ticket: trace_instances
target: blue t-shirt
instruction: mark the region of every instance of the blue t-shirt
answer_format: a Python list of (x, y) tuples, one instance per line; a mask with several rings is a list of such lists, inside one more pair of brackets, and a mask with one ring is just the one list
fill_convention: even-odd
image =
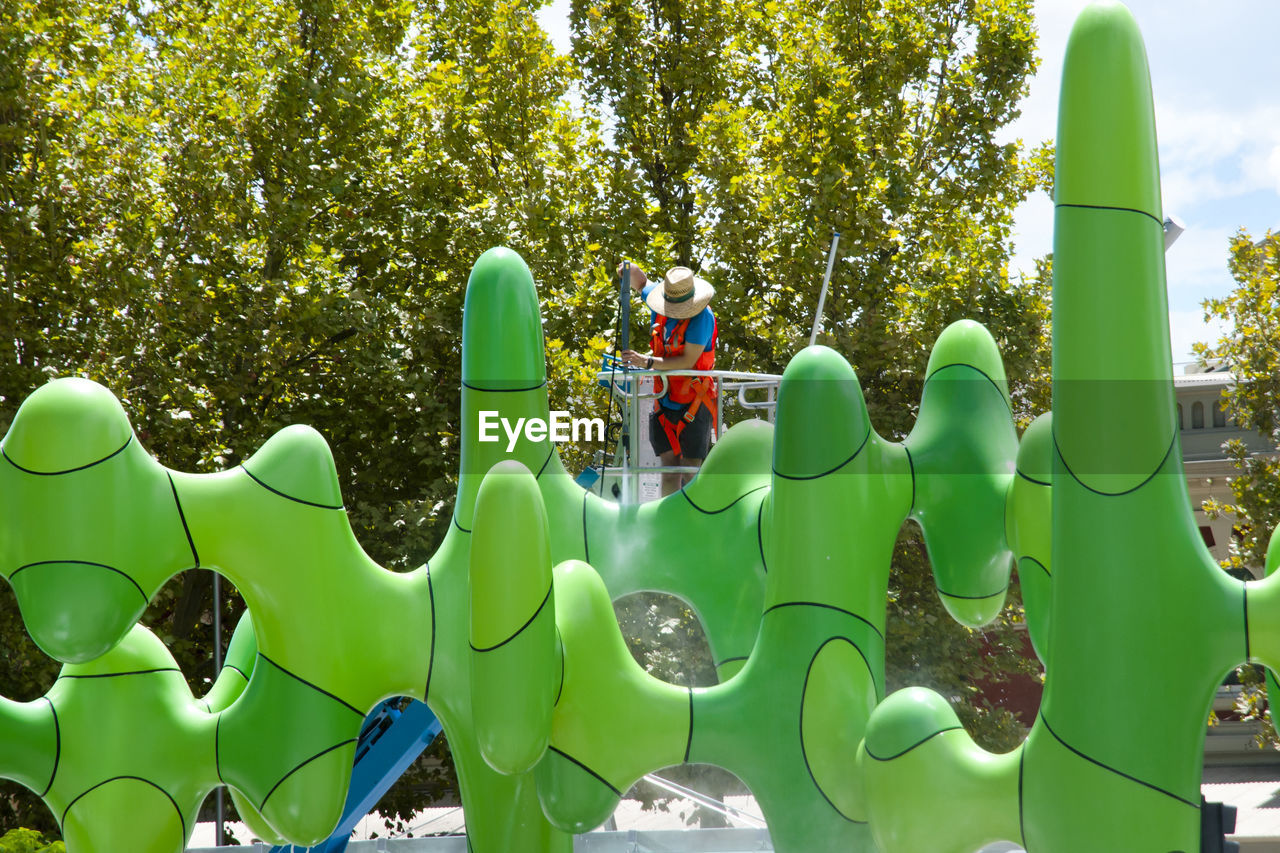
[[(710, 349), (715, 325), (713, 314), (709, 306), (689, 320), (685, 336), (685, 344), (701, 345), (706, 350)], [(665, 339), (669, 342), (678, 325), (682, 321), (664, 317), (663, 333)], [(680, 404), (670, 401), (668, 397), (664, 396), (659, 400), (664, 407), (678, 410), (684, 407)], [(642, 296), (646, 299), (657, 283), (651, 282), (642, 290)], [(651, 329), (658, 315), (650, 309), (650, 327)]]

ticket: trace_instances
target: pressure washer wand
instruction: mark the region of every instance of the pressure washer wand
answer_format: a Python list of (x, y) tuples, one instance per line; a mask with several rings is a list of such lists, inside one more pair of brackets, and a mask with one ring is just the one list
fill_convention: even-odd
[(615, 349), (615, 353), (630, 349), (630, 266), (629, 261), (624, 261), (622, 265), (622, 272), (620, 285), (619, 306), (620, 315), (619, 319), (620, 327), (617, 345)]
[[(624, 260), (621, 266), (619, 297), (618, 325), (615, 337), (614, 357), (610, 361), (610, 370), (608, 404), (607, 411), (611, 413), (614, 398), (617, 388), (615, 380), (618, 366), (624, 351), (630, 348), (630, 262)], [(619, 399), (620, 425), (615, 452), (621, 447), (625, 467), (631, 464), (631, 453), (628, 411)], [(608, 440), (606, 436), (605, 452), (608, 456)], [(615, 484), (615, 498), (620, 496)]]
[(825, 299), (835, 260), (840, 233), (834, 230), (825, 273), (821, 288), (820, 295), (809, 345), (813, 346), (816, 342), (816, 337), (821, 326)]

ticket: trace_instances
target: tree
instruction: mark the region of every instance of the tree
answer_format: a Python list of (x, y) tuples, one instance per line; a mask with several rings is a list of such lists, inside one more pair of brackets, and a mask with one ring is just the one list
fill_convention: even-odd
[[(1275, 401), (1280, 398), (1280, 319), (1275, 306), (1280, 285), (1280, 234), (1269, 232), (1258, 241), (1242, 228), (1230, 241), (1229, 269), (1237, 286), (1227, 297), (1204, 301), (1205, 318), (1225, 321), (1231, 325), (1215, 345), (1196, 344), (1196, 353), (1203, 362), (1221, 362), (1237, 379), (1224, 393), (1221, 403), (1228, 419), (1243, 428), (1255, 430), (1275, 447), (1280, 447), (1280, 427)], [(1228, 555), (1222, 562), (1223, 569), (1238, 574), (1249, 573), (1249, 566), (1264, 566), (1268, 541), (1280, 521), (1280, 460), (1274, 455), (1253, 455), (1242, 441), (1232, 438), (1223, 447), (1237, 472), (1229, 481), (1232, 497), (1230, 504), (1211, 499), (1203, 507), (1210, 516), (1233, 515), (1233, 534)], [(1243, 718), (1261, 721), (1260, 744), (1280, 748), (1280, 741), (1268, 701), (1268, 681), (1270, 698), (1280, 695), (1273, 676), (1264, 674), (1261, 667), (1248, 665), (1237, 668), (1237, 675), (1244, 689), (1238, 702)]]
[[(1280, 234), (1270, 233), (1257, 242), (1243, 228), (1231, 239), (1229, 268), (1237, 287), (1226, 297), (1204, 301), (1205, 320), (1224, 320), (1231, 326), (1215, 345), (1196, 344), (1196, 353), (1202, 360), (1222, 363), (1237, 379), (1225, 390), (1221, 404), (1228, 418), (1243, 429), (1250, 429), (1269, 439), (1272, 445), (1280, 448), (1280, 422), (1275, 400), (1280, 399), (1280, 318), (1275, 307), (1280, 287)], [(1241, 440), (1231, 440), (1223, 447), (1239, 473), (1230, 480), (1233, 504), (1207, 504), (1206, 511), (1235, 515), (1236, 520), (1230, 553), (1223, 567), (1236, 571), (1264, 564), (1268, 540), (1280, 520), (1280, 462), (1274, 456), (1253, 456)]]
[[(475, 258), (490, 245), (508, 244), (527, 256), (540, 279), (570, 293), (576, 288), (565, 270), (585, 269), (599, 194), (593, 184), (596, 135), (565, 97), (572, 76), (567, 61), (556, 56), (526, 3), (256, 2), (97, 3), (78, 0), (3, 0), (0, 38), (0, 430), (7, 428), (20, 401), (53, 375), (86, 375), (118, 393), (144, 445), (171, 468), (208, 472), (241, 463), (277, 429), (295, 421), (315, 425), (331, 442), (351, 523), (370, 556), (394, 570), (418, 566), (433, 552), (449, 523), (455, 486), (459, 331), (466, 280)], [(165, 587), (144, 618), (172, 648), (197, 693), (207, 689), (212, 645), (209, 573), (187, 572)], [(3, 627), (9, 666), (0, 675), (0, 693), (28, 699), (47, 688), (57, 667), (30, 646), (12, 608)], [(230, 589), (222, 613), (229, 628), (243, 605)], [(48, 815), (29, 797), (14, 821)], [(420, 774), (407, 783), (449, 788)], [(555, 376), (559, 394), (570, 376)]]
[(65, 845), (60, 841), (49, 841), (36, 831), (25, 829), (10, 829), (0, 839), (0, 853), (65, 853)]
[[(895, 439), (906, 435), (911, 425), (930, 348), (944, 326), (965, 316), (990, 328), (1001, 346), (1023, 427), (1048, 405), (1048, 275), (1011, 279), (1008, 273), (1012, 211), (1029, 192), (1052, 182), (1047, 148), (1023, 157), (1017, 144), (999, 142), (999, 133), (1014, 117), (1036, 63), (1030, 1), (935, 0), (926, 4), (884, 0), (786, 4), (763, 0), (574, 0), (572, 11), (575, 57), (581, 66), (587, 98), (614, 121), (612, 188), (627, 243), (619, 247), (656, 269), (679, 262), (699, 268), (716, 284), (722, 347), (718, 367), (778, 372), (807, 339), (831, 232), (840, 231), (838, 259), (830, 284), (823, 341), (842, 352), (858, 372), (877, 430)], [(937, 601), (914, 527), (908, 527), (894, 564), (889, 670), (932, 683), (963, 704), (973, 698), (968, 661), (980, 654), (968, 631), (952, 624)], [(1007, 632), (1020, 617), (1016, 606), (1000, 621), (996, 648), (1010, 650), (992, 669), (1019, 669)], [(1010, 745), (1009, 737), (993, 730), (997, 742)], [(988, 713), (970, 704), (971, 718)]]
[[(423, 563), (447, 529), (456, 485), (459, 321), (470, 265), (485, 248), (505, 243), (526, 257), (541, 288), (554, 408), (598, 407), (592, 374), (614, 325), (613, 263), (630, 254), (654, 269), (683, 260), (707, 271), (719, 288), (725, 365), (779, 372), (804, 336), (829, 227), (841, 229), (841, 261), (832, 282), (827, 338), (857, 366), (879, 430), (898, 438), (908, 429), (929, 344), (949, 320), (975, 315), (997, 332), (1012, 376), (1031, 376), (1044, 362), (1044, 288), (1007, 279), (1009, 214), (1037, 179), (994, 133), (1011, 119), (1033, 61), (1028, 1), (839, 2), (832, 6), (680, 0), (574, 2), (575, 57), (557, 57), (528, 5), (511, 0), (233, 0), (117, 3), (104, 0), (0, 0), (0, 431), (25, 397), (53, 375), (88, 375), (117, 391), (144, 445), (169, 467), (206, 472), (240, 463), (282, 425), (309, 422), (330, 440), (355, 533), (373, 558), (397, 571)], [(166, 586), (144, 618), (174, 651), (196, 694), (207, 688), (213, 639), (209, 574), (188, 571)], [(0, 621), (5, 656), (0, 693), (18, 700), (42, 694), (58, 668), (30, 645), (11, 606)], [(941, 612), (923, 569), (896, 585), (893, 625), (922, 625)], [(400, 818), (451, 784), (420, 769), (382, 807)], [(894, 628), (901, 672), (930, 664), (927, 636)], [(11, 797), (0, 827), (48, 816), (36, 801)], [(221, 613), (230, 627), (243, 604), (230, 589)], [(964, 671), (934, 681), (962, 694)], [(964, 630), (953, 626), (955, 648), (975, 648)]]

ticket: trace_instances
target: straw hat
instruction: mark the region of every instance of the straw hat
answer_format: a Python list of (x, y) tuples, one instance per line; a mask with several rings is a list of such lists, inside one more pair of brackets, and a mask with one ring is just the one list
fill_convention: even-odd
[(714, 288), (706, 281), (698, 277), (687, 267), (677, 266), (668, 270), (664, 277), (662, 286), (651, 289), (645, 301), (656, 314), (679, 320), (693, 317), (699, 313), (710, 303), (715, 293)]

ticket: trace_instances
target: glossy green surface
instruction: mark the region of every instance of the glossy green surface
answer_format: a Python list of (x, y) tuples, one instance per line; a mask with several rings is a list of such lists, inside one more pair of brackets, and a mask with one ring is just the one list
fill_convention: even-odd
[[(205, 699), (193, 699), (181, 672), (163, 643), (142, 625), (136, 625), (111, 651), (87, 664), (66, 664), (46, 696), (29, 703), (0, 702), (0, 773), (39, 794), (60, 823), (69, 850), (136, 850), (172, 853), (183, 850), (192, 830), (199, 806), (219, 781), (215, 752), (220, 707), (211, 700), (216, 694), (230, 704), (246, 682), (233, 665), (224, 667)], [(240, 661), (253, 653), (253, 628), (246, 621), (237, 629), (227, 661)], [(251, 808), (242, 813), (248, 821), (261, 820)]]
[[(1280, 526), (1273, 533), (1269, 540), (1265, 558), (1264, 577), (1269, 577), (1275, 573), (1277, 568), (1280, 568)], [(1275, 707), (1272, 703), (1280, 700), (1280, 682), (1277, 682), (1275, 671), (1268, 667), (1265, 675), (1268, 703), (1269, 707)]]
[[(975, 324), (959, 323), (941, 337), (915, 430), (903, 445), (875, 434), (854, 371), (837, 352), (818, 347), (797, 355), (783, 380), (776, 426), (740, 423), (714, 446), (699, 477), (683, 491), (639, 507), (606, 503), (574, 485), (549, 441), (480, 442), (479, 411), (510, 418), (548, 416), (537, 294), (526, 266), (513, 252), (495, 248), (476, 262), (464, 324), (463, 450), (454, 525), (429, 565), (406, 575), (387, 573), (364, 556), (347, 523), (333, 460), (322, 436), (301, 425), (280, 431), (239, 468), (205, 476), (167, 470), (142, 450), (110, 392), (71, 379), (52, 383), (25, 403), (4, 446), (47, 471), (0, 466), (10, 524), (0, 542), (1, 568), (14, 580), (29, 628), (51, 652), (86, 662), (118, 643), (154, 592), (175, 572), (195, 565), (221, 571), (241, 590), (252, 613), (256, 650), (233, 646), (226, 677), (209, 699), (218, 716), (212, 761), (261, 837), (303, 845), (321, 840), (339, 816), (361, 716), (383, 697), (400, 694), (425, 698), (440, 717), (454, 750), (474, 851), (568, 851), (570, 836), (605, 819), (621, 792), (644, 773), (687, 760), (721, 763), (747, 781), (760, 798), (779, 850), (870, 849), (854, 750), (883, 687), (884, 628), (889, 559), (898, 530), (910, 514), (923, 526), (950, 607), (975, 624), (995, 612), (1009, 577), (1004, 506), (1015, 450), (1002, 369), (990, 335)], [(724, 683), (701, 691), (661, 684), (631, 662), (609, 600), (639, 590), (660, 590), (683, 597), (702, 619)], [(48, 737), (37, 719), (14, 718), (29, 745), (10, 750), (11, 774), (34, 783), (46, 772)], [(110, 446), (125, 436), (121, 451), (85, 462), (77, 448)], [(51, 419), (58, 422), (47, 448), (28, 434)], [(86, 829), (75, 849), (101, 850)], [(682, 541), (686, 559), (669, 559), (672, 540)]]
[[(473, 718), (481, 754), (492, 768), (504, 774), (524, 773), (531, 770), (544, 753), (550, 736), (552, 710), (561, 676), (555, 651), (557, 640), (549, 533), (536, 482), (529, 470), (515, 460), (498, 463), (480, 487), (476, 509), (476, 534), (470, 558), (470, 656)], [(537, 508), (532, 512), (521, 512), (528, 504)]]
[[(119, 642), (151, 596), (174, 572), (194, 566), (216, 569), (236, 584), (252, 611), (256, 651), (233, 650), (226, 680), (209, 698), (218, 715), (212, 761), (262, 838), (315, 844), (339, 818), (362, 714), (387, 695), (424, 697), (440, 717), (454, 751), (474, 851), (568, 851), (570, 835), (604, 821), (621, 793), (646, 772), (687, 760), (719, 763), (741, 776), (758, 794), (779, 850), (871, 849), (854, 751), (883, 686), (886, 592), (893, 541), (909, 514), (923, 526), (948, 606), (972, 624), (988, 618), (1002, 602), (1010, 564), (1003, 511), (1016, 453), (1002, 369), (991, 335), (973, 323), (957, 323), (940, 338), (915, 429), (903, 445), (875, 434), (855, 373), (839, 354), (817, 346), (794, 358), (780, 390), (777, 424), (741, 423), (717, 442), (695, 482), (665, 499), (637, 507), (604, 502), (573, 484), (549, 440), (479, 441), (479, 416), (548, 417), (537, 291), (521, 258), (496, 248), (476, 262), (463, 323), (462, 456), (454, 525), (429, 565), (404, 575), (387, 572), (364, 556), (349, 527), (332, 458), (322, 436), (302, 425), (278, 432), (240, 467), (208, 476), (167, 470), (142, 450), (110, 392), (73, 379), (51, 383), (25, 403), (4, 446), (47, 471), (2, 466), (4, 510), (23, 523), (0, 536), (1, 569), (14, 581), (29, 629), (52, 653), (87, 662)], [(632, 663), (609, 601), (637, 590), (659, 590), (683, 597), (703, 621), (724, 684), (699, 691), (660, 683)], [(48, 760), (43, 723), (16, 716), (13, 725), (30, 730), (29, 746), (10, 750), (11, 775), (38, 782)], [(76, 448), (115, 446), (121, 451), (89, 460)], [(29, 434), (55, 420), (47, 448)], [(86, 829), (75, 849), (101, 850)], [(681, 541), (684, 559), (670, 559), (670, 542)]]
[[(112, 659), (104, 655), (126, 637), (152, 595), (177, 571), (198, 566), (220, 571), (240, 589), (255, 616), (258, 643), (255, 662), (242, 660), (235, 678), (249, 678), (241, 702), (230, 701), (240, 688), (221, 687), (213, 699), (225, 707), (218, 728), (216, 764), (247, 805), (261, 809), (275, 837), (310, 844), (327, 836), (344, 803), (354, 741), (366, 710), (389, 694), (423, 695), (429, 663), (427, 654), (402, 655), (400, 648), (429, 649), (432, 628), (426, 571), (397, 576), (369, 562), (350, 533), (327, 444), (313, 429), (293, 426), (279, 433), (239, 468), (210, 476), (167, 471), (140, 446), (114, 396), (79, 379), (53, 381), (24, 402), (4, 443), (5, 463), (0, 463), (0, 506), (8, 515), (0, 546), (0, 569), (14, 585), (28, 630), (47, 653), (90, 669)], [(128, 436), (116, 452), (85, 462), (83, 447), (104, 447), (100, 434)], [(92, 832), (76, 834), (75, 849), (96, 850)], [(110, 795), (101, 791), (84, 802), (110, 805)], [(302, 708), (303, 726), (280, 710)], [(36, 430), (48, 432), (48, 447), (30, 437)], [(386, 607), (400, 610), (399, 618), (387, 619)], [(333, 625), (361, 626), (344, 633)], [(109, 692), (103, 702), (125, 698)]]
[[(1205, 723), (1217, 684), (1243, 660), (1280, 663), (1280, 586), (1274, 577), (1245, 586), (1220, 570), (1203, 544), (1190, 506), (1174, 415), (1154, 120), (1144, 49), (1133, 18), (1121, 4), (1099, 3), (1084, 11), (1072, 32), (1064, 65), (1057, 152), (1054, 276), (1053, 415), (1040, 418), (1024, 435), (1005, 526), (1019, 563), (1033, 643), (1048, 669), (1041, 711), (1025, 742), (1008, 756), (989, 756), (949, 723), (944, 700), (923, 690), (902, 691), (874, 711), (861, 757), (875, 838), (886, 851), (970, 850), (997, 838), (1018, 842), (1036, 853), (1076, 853), (1083, 850), (1195, 851), (1200, 848), (1200, 789)], [(1113, 697), (1142, 696), (1141, 721), (1118, 710)], [(934, 833), (913, 820), (923, 813), (941, 823)], [(902, 744), (915, 738), (920, 745), (902, 752)]]
[(1013, 563), (1003, 527), (989, 524), (991, 518), (1003, 517), (1017, 444), (1003, 366), (994, 341), (985, 329), (972, 321), (959, 321), (943, 331), (930, 358), (916, 426), (905, 443), (915, 476), (911, 515), (923, 529), (939, 593), (950, 614), (963, 624), (977, 628), (995, 618), (1003, 605)]
[[(969, 853), (997, 840), (1019, 838), (1019, 754), (992, 755), (977, 747), (965, 732), (949, 703), (937, 694), (922, 688), (907, 688), (890, 695), (875, 712), (856, 760), (867, 781), (867, 807), (873, 816), (872, 833), (879, 850), (942, 853)], [(913, 800), (929, 807), (928, 819), (902, 805)]]
[[(780, 388), (776, 428), (741, 423), (713, 448), (700, 475), (684, 491), (639, 507), (623, 507), (578, 495), (581, 515), (555, 505), (565, 498), (544, 471), (538, 498), (497, 469), (482, 485), (508, 493), (501, 505), (504, 565), (539, 551), (539, 500), (545, 504), (554, 555), (576, 557), (556, 567), (553, 599), (560, 643), (527, 643), (530, 666), (546, 671), (540, 656), (558, 656), (563, 668), (551, 726), (550, 748), (535, 771), (540, 802), (553, 823), (568, 833), (589, 830), (608, 817), (621, 792), (644, 773), (684, 761), (720, 764), (741, 777), (760, 800), (776, 849), (785, 851), (872, 850), (862, 783), (853, 759), (868, 717), (884, 690), (884, 633), (889, 561), (898, 530), (914, 509), (958, 594), (1002, 600), (1012, 559), (1005, 540), (1005, 498), (1014, 468), (1015, 441), (998, 353), (988, 332), (968, 322), (949, 329), (939, 341), (942, 363), (927, 383), (921, 417), (904, 447), (874, 433), (855, 373), (838, 352), (812, 347), (791, 361)], [(609, 597), (638, 589), (657, 589), (682, 595), (702, 618), (718, 661), (729, 650), (744, 659), (736, 674), (722, 666), (722, 685), (692, 690), (656, 682), (632, 663), (609, 606)], [(537, 584), (509, 584), (511, 598), (477, 612), (474, 576), (472, 608), (483, 624), (517, 600), (527, 613)], [(679, 541), (688, 558), (671, 561), (669, 543)], [(980, 608), (962, 604), (974, 622), (981, 618)], [(523, 510), (512, 509), (517, 493), (525, 494)], [(476, 534), (487, 522), (476, 507)], [(522, 562), (534, 573), (539, 562), (528, 556)]]
[(1029, 635), (1034, 649), (1041, 662), (1047, 661), (1052, 581), (1052, 475), (1053, 455), (1052, 416), (1047, 413), (1035, 419), (1024, 433), (1018, 450), (1016, 475), (1010, 483), (1007, 499), (1006, 534), (1015, 557)]
[[(720, 439), (687, 489), (638, 508), (604, 502), (574, 485), (549, 440), (479, 441), (480, 411), (511, 419), (549, 416), (538, 295), (525, 262), (506, 248), (487, 251), (472, 271), (463, 323), (462, 456), (453, 527), (427, 567), (399, 576), (364, 556), (347, 523), (334, 464), (322, 437), (304, 426), (281, 431), (241, 467), (210, 476), (167, 471), (139, 446), (114, 396), (79, 379), (54, 382), (25, 402), (5, 440), (0, 473), (0, 571), (13, 582), (29, 629), (44, 649), (73, 664), (45, 703), (0, 703), (0, 771), (39, 789), (63, 812), (73, 852), (121, 849), (113, 817), (130, 801), (144, 816), (135, 849), (173, 850), (188, 826), (186, 806), (221, 777), (271, 837), (305, 845), (320, 839), (339, 817), (361, 716), (386, 695), (425, 697), (442, 720), (457, 763), (473, 853), (569, 853), (571, 836), (604, 821), (625, 789), (644, 773), (684, 761), (721, 764), (756, 793), (778, 851), (966, 851), (1003, 837), (1042, 853), (1113, 849), (1197, 850), (1204, 721), (1216, 683), (1243, 659), (1280, 666), (1280, 579), (1241, 585), (1215, 567), (1191, 517), (1173, 415), (1154, 124), (1141, 40), (1127, 10), (1102, 3), (1083, 13), (1067, 48), (1058, 143), (1053, 417), (1036, 420), (1018, 447), (1000, 355), (986, 329), (964, 321), (944, 331), (929, 362), (916, 426), (901, 444), (877, 435), (855, 372), (838, 352), (813, 346), (792, 359), (779, 392), (776, 426), (741, 424)], [(988, 755), (970, 741), (944, 700), (918, 687), (884, 697), (886, 595), (893, 542), (908, 517), (922, 525), (942, 600), (960, 622), (978, 626), (999, 612), (1016, 561), (1034, 644), (1049, 670), (1042, 711), (1025, 743), (1007, 756)], [(256, 651), (233, 647), (226, 676), (202, 708), (179, 692), (177, 672), (122, 675), (117, 659), (160, 654), (131, 625), (170, 575), (193, 566), (215, 568), (237, 584), (253, 612)], [(610, 600), (641, 589), (681, 596), (704, 623), (722, 683), (696, 689), (657, 682), (631, 660)], [(116, 727), (119, 747), (83, 760), (86, 707)], [(1144, 696), (1142, 725), (1129, 724), (1105, 697)], [(127, 777), (96, 787), (102, 771)]]

